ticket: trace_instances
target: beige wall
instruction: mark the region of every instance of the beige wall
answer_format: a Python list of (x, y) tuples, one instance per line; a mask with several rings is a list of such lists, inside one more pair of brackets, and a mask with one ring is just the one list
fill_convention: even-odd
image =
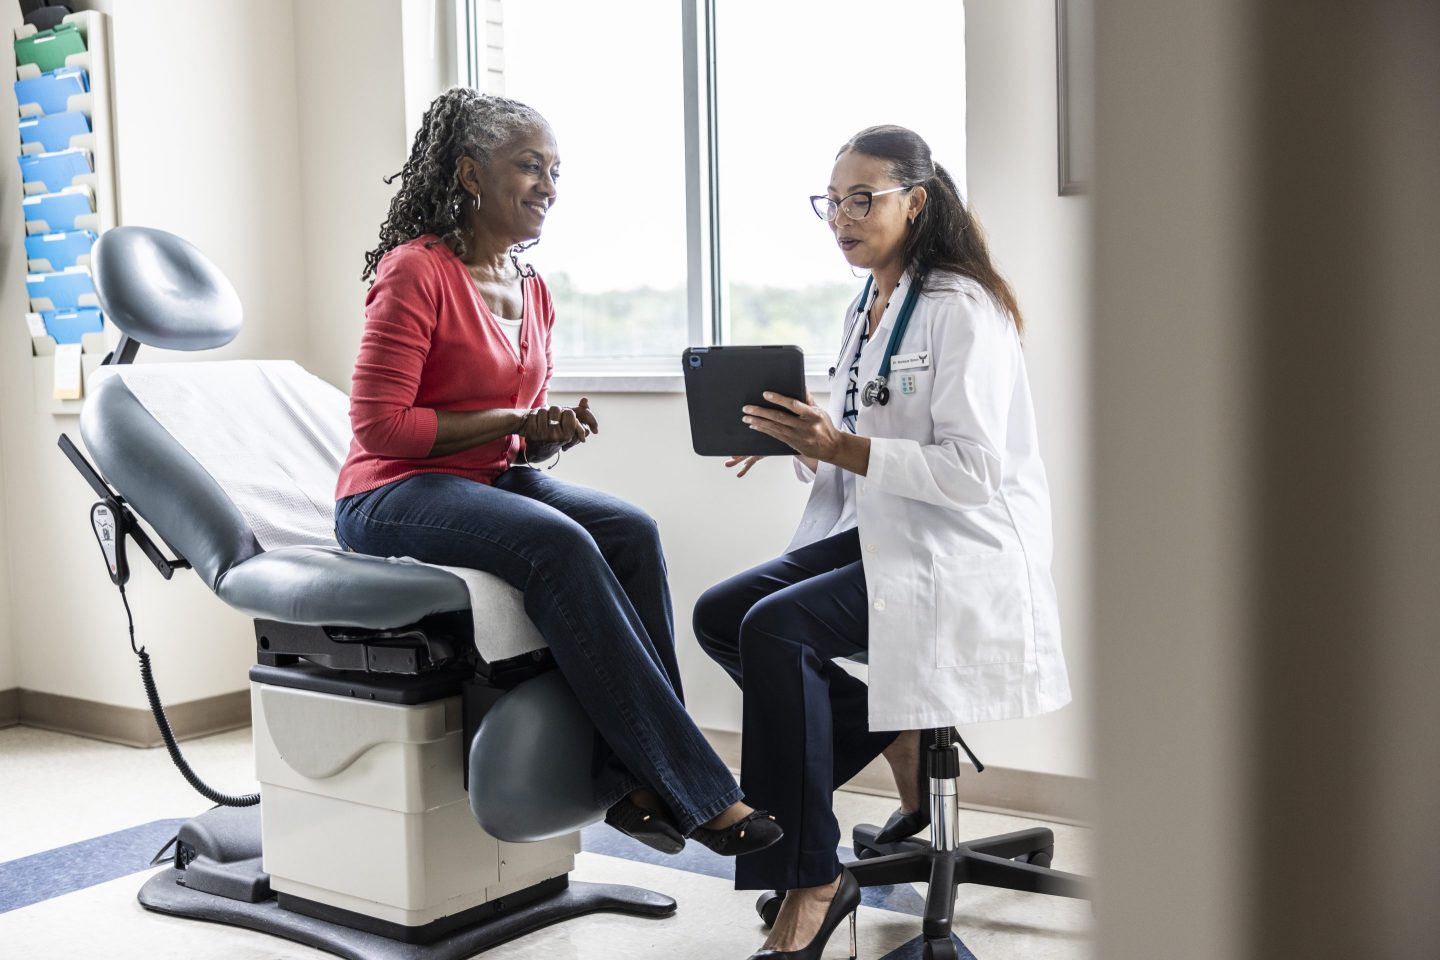
[(1055, 547), (1054, 570), (1063, 634), (1063, 646), (1074, 698), (1066, 709), (1038, 718), (974, 726), (962, 732), (983, 759), (998, 766), (1082, 776), (1092, 774), (1090, 583), (1089, 341), (1090, 331), (1090, 198), (1057, 195), (1057, 107), (1055, 53), (1055, 5), (1053, 0), (968, 0), (966, 7), (966, 131), (969, 203), (987, 232), (993, 257), (1013, 286), (1027, 324), (1025, 359), (1033, 393), (1038, 430), (1052, 496)]

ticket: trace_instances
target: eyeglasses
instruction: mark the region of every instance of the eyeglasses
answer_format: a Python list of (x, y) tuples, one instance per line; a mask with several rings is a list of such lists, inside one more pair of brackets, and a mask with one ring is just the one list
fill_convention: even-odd
[(811, 196), (810, 201), (816, 215), (828, 223), (835, 220), (839, 212), (843, 211), (848, 218), (855, 220), (863, 219), (870, 213), (873, 198), (910, 189), (915, 185), (911, 184), (879, 191), (862, 191), (850, 194), (837, 202), (824, 195)]

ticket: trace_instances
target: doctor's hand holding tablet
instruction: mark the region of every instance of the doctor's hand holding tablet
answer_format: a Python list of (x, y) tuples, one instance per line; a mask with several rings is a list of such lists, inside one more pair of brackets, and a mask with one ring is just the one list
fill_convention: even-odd
[[(809, 200), (849, 266), (869, 273), (841, 321), (828, 401), (819, 405), (805, 387), (799, 349), (777, 346), (691, 348), (683, 359), (695, 452), (720, 456), (743, 477), (764, 456), (787, 454), (812, 490), (797, 530), (782, 555), (709, 588), (694, 607), (693, 630), (704, 651), (740, 686), (743, 696), (742, 783), (750, 803), (770, 811), (785, 830), (779, 843), (736, 860), (736, 888), (787, 890), (760, 957), (818, 957), (828, 937), (859, 906), (859, 885), (833, 854), (840, 840), (832, 792), (881, 754), (894, 773), (901, 805), (876, 839), (888, 844), (921, 832), (931, 819), (919, 731), (975, 722), (1016, 718), (1056, 710), (1070, 700), (1052, 578), (1050, 504), (1021, 344), (1022, 319), (1014, 293), (992, 262), (982, 232), (951, 177), (918, 134), (899, 126), (879, 126), (860, 131), (837, 154), (827, 188)], [(838, 667), (835, 659), (868, 656), (868, 684)]]

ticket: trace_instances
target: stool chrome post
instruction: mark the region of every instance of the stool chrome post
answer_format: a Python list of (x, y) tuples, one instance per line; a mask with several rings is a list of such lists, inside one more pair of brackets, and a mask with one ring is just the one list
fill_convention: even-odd
[(958, 797), (959, 749), (956, 745), (932, 746), (930, 789), (932, 844), (937, 851), (952, 851), (958, 847)]

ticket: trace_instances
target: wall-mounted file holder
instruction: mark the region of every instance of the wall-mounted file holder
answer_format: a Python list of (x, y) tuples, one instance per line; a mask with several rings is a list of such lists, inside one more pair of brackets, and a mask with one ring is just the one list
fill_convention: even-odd
[(88, 113), (83, 96), (90, 91), (87, 69), (78, 66), (61, 68), (29, 78), (16, 80), (14, 87), (20, 117), (26, 118), (77, 110)]
[(97, 238), (94, 233), (86, 231), (34, 234), (25, 238), (28, 271), (32, 273), (49, 273), (62, 271), (71, 266), (90, 266), (90, 250)]
[[(94, 223), (82, 223), (79, 228), (98, 233), (119, 223), (118, 199), (116, 194), (113, 107), (107, 15), (91, 10), (68, 15), (56, 30), (43, 32), (28, 24), (15, 28), (16, 81), (15, 90), (21, 116), (25, 119), (68, 113), (83, 114), (89, 123), (90, 133), (71, 132), (67, 147), (88, 150), (93, 173), (82, 175), (81, 181), (90, 187), (93, 195)], [(65, 35), (59, 38), (37, 43), (45, 33)]]
[(98, 235), (119, 222), (115, 175), (115, 153), (107, 15), (89, 11), (68, 15), (56, 29), (42, 32), (27, 24), (14, 30), (15, 76), (13, 84), (21, 144), (18, 166), (26, 233), (27, 290), (31, 312), (24, 317), (30, 333), (36, 409), (57, 414), (79, 413), (85, 382), (118, 340), (118, 331), (101, 315), (89, 270), (91, 249)]

